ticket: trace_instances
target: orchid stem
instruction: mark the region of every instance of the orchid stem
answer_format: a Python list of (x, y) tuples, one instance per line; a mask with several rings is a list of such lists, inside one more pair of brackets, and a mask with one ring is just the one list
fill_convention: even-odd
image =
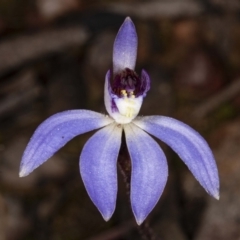
[[(130, 157), (128, 152), (126, 143), (125, 138), (125, 137), (123, 134), (122, 140), (122, 144), (120, 150), (118, 161), (118, 163), (121, 173), (123, 176), (126, 187), (126, 192), (129, 198), (129, 203), (130, 201), (130, 191), (131, 171), (131, 164)], [(138, 230), (143, 240), (154, 240), (157, 238), (155, 238), (152, 230), (149, 226), (149, 224), (147, 220), (145, 220), (139, 227), (138, 225)]]

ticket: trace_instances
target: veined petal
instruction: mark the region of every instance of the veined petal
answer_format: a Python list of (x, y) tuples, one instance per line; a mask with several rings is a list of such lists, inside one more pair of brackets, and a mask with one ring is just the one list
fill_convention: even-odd
[(21, 163), (20, 168), (20, 177), (26, 176), (52, 156), (52, 155), (62, 147), (70, 140), (76, 136), (83, 133), (105, 126), (114, 121), (110, 118), (102, 114), (96, 112), (85, 110), (71, 110), (55, 114), (46, 120), (37, 128), (29, 142), (24, 152)]
[(122, 127), (114, 123), (108, 126), (107, 126), (100, 130), (96, 133), (88, 140), (83, 149), (80, 158), (80, 171), (82, 178), (83, 182), (90, 197), (93, 202), (101, 213), (103, 217), (106, 221), (110, 219), (115, 209), (117, 192), (117, 160), (119, 152), (121, 141)]
[(123, 126), (125, 132), (127, 145), (131, 159), (132, 164), (131, 185), (131, 201), (132, 209), (136, 219), (137, 223), (140, 225), (145, 219), (152, 210), (158, 201), (163, 191), (166, 184), (168, 173), (168, 168), (165, 155), (159, 146), (154, 139), (145, 132), (133, 124), (128, 124)]
[(113, 73), (115, 74), (124, 69), (127, 68), (134, 70), (136, 62), (137, 50), (138, 41), (135, 27), (132, 21), (129, 17), (127, 17), (119, 30), (114, 43), (113, 52)]
[(208, 193), (217, 199), (219, 199), (219, 181), (218, 172), (215, 160), (211, 150), (206, 142), (200, 134), (187, 125), (175, 119), (167, 117), (161, 116), (151, 116), (147, 117), (144, 117), (134, 120), (134, 123), (141, 128), (164, 142), (168, 145), (175, 151), (188, 167), (195, 177), (205, 189)]

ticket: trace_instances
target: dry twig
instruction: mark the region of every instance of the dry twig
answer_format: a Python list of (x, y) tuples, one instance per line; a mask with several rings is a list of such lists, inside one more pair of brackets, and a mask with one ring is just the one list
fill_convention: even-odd
[(56, 29), (45, 31), (30, 35), (19, 36), (13, 39), (7, 39), (1, 42), (0, 43), (0, 75), (28, 61), (34, 60), (44, 56), (48, 54), (53, 53), (59, 52), (65, 49), (70, 46), (80, 46), (85, 43), (88, 38), (88, 34), (85, 29), (79, 27), (72, 27), (61, 29)]

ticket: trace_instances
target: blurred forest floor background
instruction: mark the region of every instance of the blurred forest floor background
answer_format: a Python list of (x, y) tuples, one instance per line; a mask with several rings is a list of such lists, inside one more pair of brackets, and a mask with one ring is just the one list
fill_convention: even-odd
[(74, 139), (48, 161), (27, 177), (18, 178), (19, 165), (23, 151), (34, 130), (44, 119), (57, 112), (69, 109), (89, 109), (106, 113), (103, 98), (103, 86), (106, 72), (111, 66), (112, 50), (114, 39), (119, 28), (126, 16), (130, 16), (136, 25), (139, 41), (137, 72), (144, 68), (151, 76), (151, 89), (146, 97), (140, 115), (168, 115), (183, 121), (196, 129), (206, 138), (214, 152), (219, 170), (221, 184), (220, 201), (213, 200), (200, 186), (181, 161), (173, 152), (163, 145), (170, 167), (169, 179), (162, 197), (148, 219), (159, 240), (240, 240), (240, 234), (240, 73), (240, 2), (236, 0), (161, 0), (149, 1), (131, 0), (115, 1), (101, 0), (97, 1), (73, 0), (0, 0), (0, 195), (0, 240), (77, 240), (117, 240), (140, 239), (127, 198), (123, 181), (119, 173), (119, 188), (116, 210), (111, 220), (106, 223), (93, 205), (84, 188), (78, 169), (78, 160), (83, 145), (92, 133), (82, 135)]

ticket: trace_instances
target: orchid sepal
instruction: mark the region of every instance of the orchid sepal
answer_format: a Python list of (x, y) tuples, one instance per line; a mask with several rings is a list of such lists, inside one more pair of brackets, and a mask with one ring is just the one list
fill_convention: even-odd
[(19, 176), (22, 177), (26, 176), (43, 163), (47, 160), (56, 152), (62, 147), (69, 141), (76, 136), (95, 129), (103, 127), (113, 122), (113, 119), (109, 117), (99, 113), (88, 110), (69, 110), (54, 115), (47, 119), (38, 127), (34, 133), (23, 154), (22, 160), (20, 165), (20, 169)]
[(86, 189), (92, 201), (98, 209), (106, 222), (110, 219), (115, 209), (117, 193), (117, 160), (121, 142), (122, 127), (114, 123), (107, 126), (100, 130), (96, 133), (88, 140), (83, 149), (80, 158), (80, 173)]
[(200, 134), (190, 127), (182, 122), (172, 118), (163, 116), (149, 116), (145, 117), (139, 117), (133, 121), (137, 126), (159, 139), (171, 147), (179, 156), (187, 166), (194, 176), (208, 193), (215, 198), (219, 200), (219, 182), (218, 171), (217, 167), (212, 151), (207, 143)]
[(115, 39), (114, 45), (113, 48), (113, 74), (116, 74), (127, 68), (134, 70), (136, 62), (137, 54), (138, 39), (135, 27), (132, 21), (129, 17), (127, 17), (122, 25), (119, 30)]
[(132, 166), (131, 183), (131, 196), (130, 194), (132, 208), (136, 221), (139, 225), (145, 220), (148, 215), (156, 205), (165, 187), (167, 181), (168, 173), (168, 168), (166, 159), (165, 155), (160, 147), (153, 138), (133, 123), (124, 125), (124, 130), (126, 137), (126, 141), (128, 149), (131, 159)]

